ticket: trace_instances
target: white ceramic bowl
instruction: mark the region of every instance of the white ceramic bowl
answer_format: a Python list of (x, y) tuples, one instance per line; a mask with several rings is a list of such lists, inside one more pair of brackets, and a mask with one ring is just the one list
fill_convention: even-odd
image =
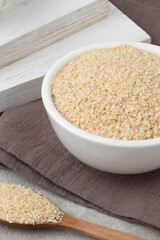
[[(123, 140), (118, 140), (110, 139), (94, 135), (87, 132), (76, 127), (63, 118), (57, 110), (54, 105), (52, 101), (51, 94), (51, 82), (53, 78), (55, 72), (57, 72), (63, 68), (63, 66), (71, 60), (85, 51), (93, 48), (112, 47), (121, 44), (120, 42), (106, 42), (92, 45), (79, 49), (68, 54), (56, 62), (50, 69), (46, 75), (43, 81), (42, 88), (42, 99), (49, 118), (52, 125), (57, 135), (65, 147), (76, 157), (80, 160), (88, 165), (103, 171), (107, 171), (112, 173), (127, 174), (134, 174), (141, 173), (153, 170), (160, 168), (160, 138), (148, 140), (131, 141)], [(128, 43), (138, 48), (143, 49), (156, 54), (160, 55), (160, 47), (154, 45), (143, 43)]]

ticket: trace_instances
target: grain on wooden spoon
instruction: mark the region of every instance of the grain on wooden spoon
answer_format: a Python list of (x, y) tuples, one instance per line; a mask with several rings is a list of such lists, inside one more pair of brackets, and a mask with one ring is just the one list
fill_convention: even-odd
[(55, 227), (59, 227), (68, 228), (103, 240), (143, 240), (141, 238), (124, 233), (104, 227), (91, 223), (75, 218), (64, 213), (50, 201), (40, 194), (36, 192), (29, 188), (18, 185), (4, 184), (0, 184), (0, 223), (10, 226), (22, 228), (38, 228)]

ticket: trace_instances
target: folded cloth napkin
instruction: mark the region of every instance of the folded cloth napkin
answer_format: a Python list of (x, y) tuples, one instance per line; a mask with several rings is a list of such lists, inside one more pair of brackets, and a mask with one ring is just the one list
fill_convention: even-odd
[(7, 111), (3, 113), (0, 119), (0, 162), (6, 166), (14, 170), (38, 183), (56, 193), (71, 200), (89, 207), (91, 207), (112, 215), (134, 221), (142, 222), (160, 228), (160, 170), (144, 174), (134, 175), (119, 175), (102, 172), (87, 166), (71, 155), (65, 148), (58, 139), (50, 124), (41, 100), (38, 100)]

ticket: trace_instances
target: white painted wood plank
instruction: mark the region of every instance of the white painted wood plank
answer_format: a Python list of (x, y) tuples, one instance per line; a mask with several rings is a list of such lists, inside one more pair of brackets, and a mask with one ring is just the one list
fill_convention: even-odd
[(132, 21), (113, 5), (109, 2), (109, 12), (107, 18), (74, 34), (51, 45), (43, 49), (0, 70), (0, 112), (8, 108), (15, 106), (40, 98), (40, 88), (43, 77), (51, 65), (61, 57), (71, 51), (84, 46), (90, 44), (106, 41), (135, 41), (146, 42), (150, 43), (152, 38), (140, 28)]
[(4, 11), (4, 13), (0, 14), (0, 27), (1, 31), (0, 38), (0, 59), (1, 57), (0, 67), (3, 67), (26, 56), (55, 42), (96, 22), (106, 17), (108, 11), (107, 2), (106, 0), (57, 0), (27, 0), (22, 3), (17, 5), (14, 11), (9, 10), (8, 12)]

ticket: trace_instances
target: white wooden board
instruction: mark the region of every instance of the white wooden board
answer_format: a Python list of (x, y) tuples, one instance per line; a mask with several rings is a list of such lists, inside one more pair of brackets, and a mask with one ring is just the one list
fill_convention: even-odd
[(113, 5), (109, 2), (109, 12), (107, 18), (74, 34), (51, 45), (27, 57), (7, 66), (0, 70), (0, 112), (8, 108), (15, 106), (40, 98), (41, 94), (40, 90), (43, 77), (51, 65), (57, 60), (69, 52), (76, 49), (84, 46), (90, 44), (107, 41), (135, 41), (146, 42), (150, 43), (152, 38), (140, 28), (132, 21)]
[(108, 11), (108, 5), (106, 0), (45, 0), (17, 0), (12, 2), (12, 0), (3, 1), (3, 7), (0, 14), (0, 67), (3, 67), (9, 64), (51, 44), (98, 21), (106, 17)]

